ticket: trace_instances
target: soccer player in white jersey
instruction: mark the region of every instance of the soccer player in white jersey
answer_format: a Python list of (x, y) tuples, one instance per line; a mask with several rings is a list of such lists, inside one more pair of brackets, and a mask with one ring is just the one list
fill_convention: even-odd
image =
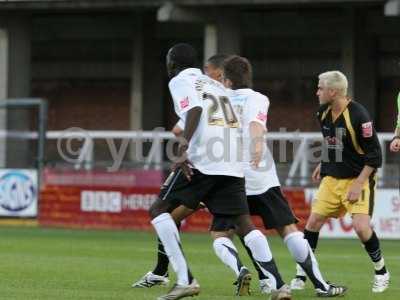
[[(293, 257), (302, 267), (311, 280), (316, 290), (317, 296), (324, 297), (331, 297), (342, 296), (346, 291), (345, 287), (328, 284), (323, 278), (319, 269), (318, 263), (309, 245), (295, 225), (297, 221), (286, 199), (282, 193), (273, 158), (266, 145), (264, 137), (267, 130), (266, 124), (269, 106), (269, 101), (267, 97), (251, 89), (252, 83), (252, 68), (250, 62), (245, 58), (238, 56), (232, 56), (224, 62), (223, 71), (223, 82), (226, 87), (230, 88), (229, 97), (242, 124), (243, 136), (243, 157), (247, 199), (251, 215), (260, 215), (266, 229), (275, 229), (283, 239)], [(260, 279), (261, 290), (268, 291), (269, 280), (262, 273), (258, 271)], [(225, 238), (221, 233), (219, 238), (215, 239), (214, 244), (223, 244)], [(229, 229), (229, 225), (226, 221), (227, 228), (217, 227), (218, 231)], [(215, 247), (218, 256), (222, 258), (219, 247)], [(259, 271), (256, 263), (256, 270)]]
[[(183, 253), (178, 230), (170, 212), (176, 205), (182, 205), (192, 210), (196, 209), (202, 200), (216, 219), (222, 217), (235, 225), (236, 233), (244, 239), (259, 267), (272, 281), (275, 289), (280, 289), (282, 280), (273, 260), (266, 239), (262, 233), (254, 227), (250, 218), (246, 198), (242, 164), (236, 156), (240, 124), (226, 94), (226, 90), (221, 84), (202, 74), (200, 70), (195, 68), (197, 52), (188, 44), (178, 44), (171, 48), (167, 55), (167, 68), (170, 79), (169, 88), (172, 96), (176, 113), (185, 125), (183, 136), (186, 143), (180, 143), (178, 150), (178, 159), (175, 164), (175, 171), (168, 179), (158, 198), (149, 210), (151, 222), (163, 244), (172, 266), (177, 276), (177, 282), (167, 294), (158, 298), (158, 300), (172, 300), (197, 295), (200, 291), (200, 286), (192, 276)], [(275, 299), (290, 300), (292, 296), (287, 296)]]
[[(168, 272), (169, 260), (165, 252), (164, 247), (160, 240), (158, 239), (157, 263), (154, 269), (146, 274), (137, 281), (133, 283), (132, 287), (137, 288), (149, 288), (158, 285), (167, 285), (169, 282), (169, 276)], [(235, 294), (238, 296), (250, 295), (249, 289), (250, 287), (251, 275), (248, 269), (243, 265), (238, 257), (237, 250), (231, 247), (225, 249), (234, 253), (237, 258), (238, 263), (237, 278), (235, 282)], [(211, 78), (222, 83), (222, 67), (224, 60), (229, 56), (222, 54), (217, 54), (208, 58), (204, 66), (204, 73)], [(172, 210), (171, 214), (176, 222), (178, 229), (179, 229), (181, 220), (193, 213), (193, 211), (182, 206)], [(182, 136), (184, 124), (181, 119), (174, 127), (171, 131), (178, 137)], [(244, 243), (244, 239), (240, 240)], [(205, 207), (202, 204), (201, 207)]]
[[(275, 228), (285, 240), (290, 252), (296, 257), (300, 251), (308, 254), (308, 247), (295, 225), (296, 220), (279, 188), (280, 184), (273, 159), (266, 146), (265, 153), (259, 164), (263, 167), (256, 171), (251, 168), (247, 168), (246, 177), (246, 189), (252, 214), (260, 215), (263, 219), (267, 229)], [(241, 116), (247, 141), (249, 140), (249, 130), (252, 129), (254, 135), (258, 133), (260, 142), (266, 129), (264, 119), (266, 118), (268, 109), (268, 99), (264, 96), (246, 88), (230, 92), (237, 110)], [(229, 239), (233, 236), (232, 224), (228, 220), (220, 219), (215, 219), (212, 226), (212, 234), (215, 240), (214, 246), (217, 256), (235, 272), (238, 277), (237, 284), (237, 295), (246, 295), (246, 289), (243, 285), (247, 270), (242, 264), (238, 256), (237, 251)], [(157, 265), (154, 271), (148, 273), (132, 286), (136, 287), (151, 287), (155, 285), (167, 283), (168, 258), (164, 254), (163, 246), (159, 244)], [(317, 263), (312, 260), (310, 265), (314, 270), (306, 266), (320, 296), (328, 296), (332, 297), (342, 295), (346, 290), (341, 287), (328, 287), (323, 279), (319, 280), (319, 272)], [(244, 62), (245, 66), (239, 67), (240, 74), (229, 73), (236, 79), (224, 80), (230, 87), (233, 83), (247, 87), (251, 87), (251, 66), (241, 59), (232, 59), (238, 63)], [(213, 71), (210, 75), (221, 81), (223, 60), (228, 57), (223, 55), (215, 55), (206, 62)], [(252, 259), (259, 275), (261, 292), (266, 293), (271, 293), (270, 279), (261, 271), (256, 262)], [(173, 132), (177, 135), (181, 135), (184, 125), (181, 120), (174, 128)], [(181, 220), (185, 214), (191, 214), (180, 209), (180, 213), (174, 212), (174, 220)], [(260, 155), (263, 149), (262, 144), (256, 144), (258, 149), (254, 152), (255, 156)], [(257, 200), (257, 193), (263, 194), (264, 190), (267, 201)], [(275, 210), (283, 208), (282, 212), (278, 212), (279, 216), (271, 215), (271, 211)], [(247, 248), (243, 239), (240, 239), (251, 257), (251, 251)], [(247, 142), (244, 149), (250, 146)], [(255, 98), (247, 102), (247, 98)], [(249, 153), (245, 159), (249, 160)], [(256, 124), (251, 123), (253, 118)], [(205, 67), (205, 72), (209, 71)]]
[[(167, 285), (169, 282), (169, 272), (168, 274), (169, 260), (165, 252), (162, 242), (158, 239), (157, 261), (153, 270), (148, 272), (138, 280), (132, 284), (132, 288), (150, 288), (157, 285)], [(215, 80), (221, 82), (222, 80), (222, 69), (223, 61), (229, 56), (222, 54), (217, 54), (208, 58), (203, 68), (205, 74)], [(191, 209), (187, 211), (184, 207), (180, 207), (170, 212), (176, 222), (179, 230), (181, 220), (192, 213)], [(248, 278), (246, 279), (244, 275), (242, 280), (237, 280), (236, 289), (237, 287), (236, 295), (241, 293), (246, 294), (244, 287)], [(175, 125), (172, 131), (176, 137), (180, 137), (183, 132), (184, 125), (179, 126)], [(184, 122), (180, 121), (178, 122), (182, 123)], [(202, 204), (201, 207), (205, 207)]]

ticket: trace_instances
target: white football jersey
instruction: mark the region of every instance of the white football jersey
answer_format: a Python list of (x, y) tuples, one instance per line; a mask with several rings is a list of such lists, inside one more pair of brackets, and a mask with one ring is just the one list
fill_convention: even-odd
[(231, 102), (240, 119), (242, 125), (243, 151), (243, 157), (244, 173), (246, 181), (246, 195), (258, 195), (263, 193), (272, 187), (281, 186), (277, 175), (276, 168), (272, 155), (267, 145), (265, 145), (264, 150), (263, 157), (257, 169), (254, 169), (250, 164), (251, 157), (250, 153), (251, 141), (249, 129), (250, 122), (256, 122), (262, 125), (266, 130), (267, 115), (268, 117), (269, 102), (268, 98), (260, 93), (256, 92), (251, 89), (240, 89), (236, 90), (228, 90), (228, 94)]
[(190, 142), (188, 150), (188, 158), (201, 173), (209, 175), (222, 175), (239, 177), (243, 177), (243, 166), (238, 153), (238, 147), (240, 147), (240, 124), (235, 112), (228, 98), (227, 91), (222, 84), (202, 74), (201, 69), (190, 68), (181, 72), (169, 82), (169, 87), (174, 103), (175, 112), (182, 121), (186, 122), (187, 111), (195, 107), (202, 107), (202, 112), (199, 124)]

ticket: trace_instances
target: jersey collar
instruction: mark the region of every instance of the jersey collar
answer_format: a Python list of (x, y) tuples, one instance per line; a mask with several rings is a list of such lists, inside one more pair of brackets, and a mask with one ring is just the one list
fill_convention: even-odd
[(249, 88), (243, 88), (235, 90), (239, 93), (246, 93), (253, 92), (253, 90)]
[(200, 69), (196, 68), (188, 68), (182, 71), (177, 75), (181, 76), (196, 75), (201, 75), (202, 73), (202, 71)]

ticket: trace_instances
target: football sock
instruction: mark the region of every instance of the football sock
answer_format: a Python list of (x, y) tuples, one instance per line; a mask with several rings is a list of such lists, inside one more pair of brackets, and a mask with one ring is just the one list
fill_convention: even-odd
[[(319, 232), (308, 231), (306, 228), (304, 231), (304, 240), (305, 238), (308, 242), (313, 252), (315, 252), (318, 243), (319, 233)], [(307, 279), (306, 274), (300, 265), (296, 265), (296, 278), (298, 278), (304, 281), (308, 280)]]
[(180, 238), (178, 230), (176, 225), (169, 213), (163, 213), (152, 220), (151, 222), (155, 229), (161, 242), (163, 243), (165, 251), (167, 254), (174, 270), (177, 275), (177, 283), (180, 285), (187, 285), (191, 282), (189, 269), (180, 244)]
[(220, 237), (216, 239), (215, 239), (213, 243), (213, 246), (216, 254), (220, 259), (221, 261), (235, 272), (236, 276), (238, 276), (243, 265), (242, 264), (238, 255), (238, 251), (233, 243), (229, 238), (225, 237)]
[(304, 237), (308, 242), (313, 252), (315, 252), (317, 247), (319, 235), (319, 232), (308, 231), (306, 228), (304, 231)]
[(265, 275), (270, 279), (271, 283), (271, 287), (274, 289), (278, 289), (282, 287), (284, 283), (278, 270), (274, 260), (273, 261), (272, 255), (267, 240), (260, 230), (253, 230), (244, 237), (244, 241), (251, 251), (252, 256), (259, 266)]
[(290, 252), (296, 261), (302, 268), (308, 276), (314, 285), (315, 288), (326, 290), (330, 287), (323, 278), (319, 269), (318, 263), (307, 241), (303, 237), (303, 233), (298, 231), (289, 234), (283, 239)]
[[(166, 253), (163, 245), (160, 239), (158, 237), (157, 239), (158, 243), (157, 260), (157, 264), (152, 272), (153, 274), (161, 276), (165, 276), (168, 277), (168, 273), (169, 259)], [(177, 224), (178, 231), (180, 228), (180, 223)]]
[(379, 275), (383, 275), (387, 272), (380, 248), (380, 242), (374, 230), (371, 238), (367, 241), (363, 243), (366, 251), (370, 257), (374, 265), (375, 273), (375, 274)]
[(263, 272), (260, 268), (256, 261), (254, 259), (251, 252), (250, 248), (246, 246), (246, 244), (243, 238), (240, 238), (240, 240), (242, 244), (246, 250), (258, 274), (259, 280), (263, 280), (268, 278)]
[(165, 252), (164, 247), (160, 239), (159, 238), (157, 239), (158, 243), (157, 262), (157, 264), (153, 271), (152, 272), (153, 274), (161, 276), (168, 276), (168, 273), (169, 259), (166, 253)]

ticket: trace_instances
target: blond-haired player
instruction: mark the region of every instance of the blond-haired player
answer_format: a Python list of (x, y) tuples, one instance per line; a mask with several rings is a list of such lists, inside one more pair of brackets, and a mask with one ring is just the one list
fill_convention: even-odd
[[(316, 249), (320, 230), (327, 218), (338, 218), (347, 213), (351, 214), (353, 227), (374, 265), (375, 273), (372, 290), (376, 293), (382, 292), (389, 287), (389, 273), (386, 268), (380, 247), (379, 240), (370, 223), (374, 205), (376, 180), (376, 171), (381, 166), (382, 160), (381, 149), (373, 123), (367, 111), (361, 104), (351, 100), (347, 96), (348, 82), (346, 76), (338, 71), (331, 71), (320, 74), (317, 94), (321, 106), (317, 114), (324, 140), (324, 156), (314, 172), (312, 178), (316, 182), (321, 180), (304, 233), (312, 249)], [(304, 286), (302, 273), (298, 267), (298, 272), (295, 280), (298, 284), (292, 284), (292, 288), (300, 289)]]

